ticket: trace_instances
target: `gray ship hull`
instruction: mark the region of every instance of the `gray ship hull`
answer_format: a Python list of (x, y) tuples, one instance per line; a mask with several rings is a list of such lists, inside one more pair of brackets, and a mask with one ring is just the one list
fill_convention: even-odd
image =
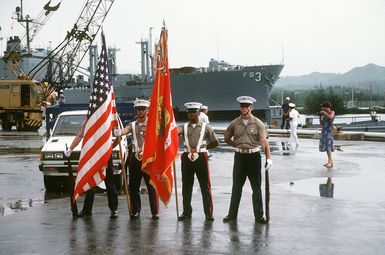
[[(20, 68), (25, 74), (26, 76), (45, 56), (43, 52), (41, 55), (24, 54), (20, 58), (19, 64)], [(5, 63), (3, 59), (1, 59), (0, 64), (0, 79), (8, 80), (12, 80), (17, 79), (19, 74), (15, 74), (9, 66)], [(46, 75), (47, 71), (47, 67), (44, 67), (33, 77), (35, 81), (36, 80), (40, 81), (44, 79)]]
[[(210, 119), (226, 119), (239, 115), (239, 106), (236, 102), (236, 97), (243, 95), (247, 95), (256, 98), (257, 102), (254, 104), (255, 114), (264, 119), (265, 113), (269, 107), (269, 97), (272, 87), (278, 78), (283, 68), (283, 65), (268, 65), (264, 66), (257, 66), (245, 67), (239, 70), (193, 73), (171, 73), (171, 83), (173, 103), (176, 116), (180, 118), (185, 115), (185, 110), (184, 103), (191, 101), (197, 101), (209, 106)], [(136, 98), (150, 98), (152, 90), (153, 82), (131, 85), (123, 85), (115, 84), (114, 88), (117, 102), (131, 102)], [(66, 89), (64, 92), (66, 103), (88, 103), (88, 99), (92, 89), (74, 89)]]
[(197, 101), (208, 106), (210, 111), (219, 111), (238, 110), (239, 106), (235, 100), (238, 96), (245, 95), (252, 96), (257, 100), (254, 105), (254, 109), (263, 110), (268, 109), (269, 103), (269, 97), (270, 91), (275, 82), (278, 78), (283, 66), (279, 65), (272, 65), (268, 66), (258, 66), (246, 67), (242, 70), (187, 74), (171, 75), (171, 82), (173, 97), (173, 106), (185, 111), (184, 103), (188, 101)]

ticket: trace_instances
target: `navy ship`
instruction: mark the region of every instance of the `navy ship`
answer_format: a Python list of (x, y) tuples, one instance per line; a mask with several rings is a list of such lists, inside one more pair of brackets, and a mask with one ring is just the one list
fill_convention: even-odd
[(190, 68), (170, 69), (173, 104), (176, 109), (176, 115), (178, 111), (185, 112), (184, 103), (190, 101), (198, 101), (208, 106), (210, 119), (225, 120), (239, 116), (239, 105), (235, 100), (238, 96), (245, 95), (252, 96), (257, 100), (254, 106), (254, 114), (266, 120), (266, 115), (269, 108), (269, 95), (283, 68), (283, 65), (240, 66), (233, 66), (221, 61), (221, 62), (211, 59), (209, 63), (209, 68)]
[[(170, 69), (172, 95), (174, 110), (177, 119), (182, 119), (186, 117), (184, 103), (190, 101), (198, 101), (208, 106), (210, 119), (217, 120), (228, 120), (239, 115), (239, 106), (236, 102), (236, 97), (243, 95), (248, 95), (258, 99), (254, 106), (254, 114), (264, 120), (268, 120), (269, 102), (269, 96), (272, 88), (277, 80), (284, 66), (280, 64), (276, 65), (247, 66), (231, 65), (223, 61), (218, 61), (211, 59), (208, 67), (199, 67), (201, 68), (190, 67), (174, 68)], [(152, 90), (153, 84), (150, 73), (148, 73), (150, 62), (142, 61), (142, 72), (141, 76), (137, 76), (130, 74), (114, 74), (114, 89), (117, 102), (131, 102), (137, 98), (150, 98)], [(91, 92), (91, 88), (80, 87), (74, 88), (65, 89), (64, 94), (66, 103), (88, 103), (88, 99)], [(143, 67), (144, 62), (149, 64)]]
[[(226, 62), (210, 59), (208, 67), (186, 67), (170, 69), (173, 104), (177, 120), (181, 120), (186, 118), (184, 103), (190, 101), (198, 101), (208, 106), (210, 120), (228, 120), (239, 115), (239, 107), (235, 98), (241, 95), (253, 96), (257, 101), (254, 105), (254, 114), (265, 121), (270, 122), (269, 115), (269, 95), (284, 66), (280, 64), (276, 65), (247, 66), (233, 65)], [(108, 52), (116, 99), (117, 103), (133, 102), (136, 98), (150, 98), (153, 86), (151, 65), (153, 66), (149, 41), (141, 41), (142, 62), (141, 75), (129, 74), (116, 74), (116, 49), (110, 48)], [(88, 81), (82, 74), (78, 74), (63, 92), (66, 104), (88, 104), (92, 89), (90, 85), (94, 79), (92, 70), (96, 70), (97, 58), (97, 46), (90, 47), (89, 64), (90, 75)], [(48, 50), (42, 49), (37, 49), (21, 54), (20, 65), (25, 72), (29, 72), (37, 63), (47, 55)], [(4, 61), (0, 62), (0, 72), (1, 78), (16, 79), (15, 74), (6, 68)], [(20, 39), (12, 36), (7, 43), (7, 50), (12, 49), (20, 45)], [(46, 66), (39, 73), (35, 80), (43, 80), (49, 70)]]

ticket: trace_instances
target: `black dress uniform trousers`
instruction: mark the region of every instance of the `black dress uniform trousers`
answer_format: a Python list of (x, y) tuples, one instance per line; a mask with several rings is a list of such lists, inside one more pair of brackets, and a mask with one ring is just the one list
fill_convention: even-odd
[(252, 198), (254, 215), (256, 219), (263, 217), (262, 193), (261, 190), (261, 156), (260, 152), (253, 153), (249, 154), (244, 154), (235, 152), (234, 158), (233, 175), (233, 182), (231, 199), (229, 211), (228, 215), (231, 217), (236, 218), (238, 213), (239, 206), (242, 194), (242, 189), (246, 180), (246, 176), (249, 179), (252, 190)]
[(152, 215), (157, 215), (159, 212), (159, 206), (157, 193), (153, 187), (150, 183), (150, 179), (149, 175), (143, 172), (141, 168), (142, 163), (135, 156), (134, 152), (129, 155), (129, 186), (130, 196), (132, 208), (131, 214), (140, 213), (141, 209), (140, 188), (142, 177), (144, 178), (148, 191), (150, 206)]
[(188, 158), (188, 153), (184, 152), (181, 157), (182, 185), (183, 207), (183, 214), (187, 216), (191, 216), (192, 212), (191, 202), (193, 186), (194, 182), (194, 173), (196, 173), (200, 186), (202, 197), (205, 215), (213, 215), (213, 207), (211, 191), (210, 174), (208, 164), (208, 158), (207, 153), (203, 152), (199, 154), (198, 160), (192, 161)]
[[(117, 190), (115, 184), (113, 180), (113, 164), (112, 157), (110, 157), (106, 171), (106, 177), (104, 181), (106, 186), (107, 192), (108, 201), (108, 205), (111, 211), (116, 211), (118, 207), (118, 195)], [(84, 202), (83, 208), (83, 212), (87, 213), (91, 213), (93, 205), (95, 193), (95, 188), (93, 188), (86, 192), (86, 196)]]

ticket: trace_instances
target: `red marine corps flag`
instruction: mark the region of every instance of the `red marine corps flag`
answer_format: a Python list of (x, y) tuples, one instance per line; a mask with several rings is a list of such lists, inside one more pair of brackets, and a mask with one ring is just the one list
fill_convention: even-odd
[(154, 68), (155, 76), (148, 116), (142, 163), (142, 170), (150, 175), (150, 184), (154, 187), (163, 203), (167, 205), (170, 199), (172, 192), (172, 175), (171, 166), (178, 152), (178, 134), (172, 106), (170, 83), (170, 76), (168, 64), (167, 38), (168, 36), (166, 28), (164, 26), (161, 32), (160, 39), (155, 51), (154, 60)]
[(90, 97), (87, 119), (85, 126), (83, 139), (78, 169), (74, 191), (74, 196), (76, 200), (79, 195), (89, 190), (105, 179), (108, 162), (112, 152), (112, 129), (117, 126), (116, 109), (112, 84), (108, 66), (108, 59), (104, 35), (102, 32), (102, 48), (95, 76), (92, 95)]

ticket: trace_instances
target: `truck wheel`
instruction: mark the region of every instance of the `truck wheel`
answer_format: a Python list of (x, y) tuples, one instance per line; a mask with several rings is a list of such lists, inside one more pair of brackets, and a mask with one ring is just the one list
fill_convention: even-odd
[(44, 184), (46, 191), (59, 191), (62, 187), (62, 183), (60, 179), (62, 178), (55, 176), (44, 176)]
[(12, 125), (8, 120), (3, 120), (2, 123), (2, 130), (5, 131), (11, 131)]
[(23, 131), (25, 127), (24, 122), (24, 117), (22, 116), (18, 116), (17, 120), (16, 121), (16, 127), (17, 131)]

